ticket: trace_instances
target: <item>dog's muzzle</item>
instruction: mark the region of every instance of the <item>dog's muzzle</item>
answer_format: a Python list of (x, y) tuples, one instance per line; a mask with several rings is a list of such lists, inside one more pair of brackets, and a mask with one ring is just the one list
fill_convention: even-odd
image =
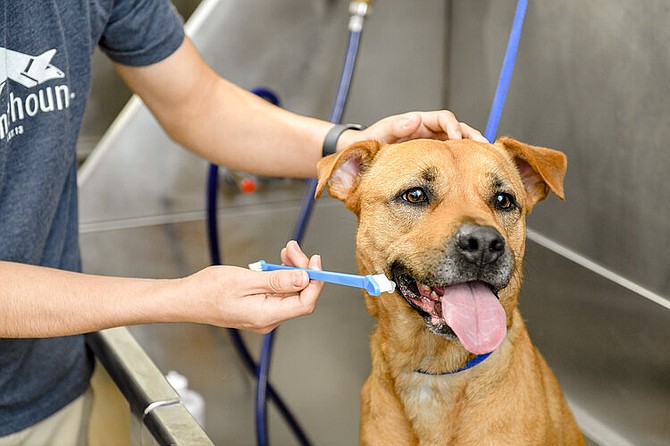
[(450, 239), (444, 252), (437, 256), (426, 254), (430, 258), (416, 270), (428, 267), (423, 271), (415, 271), (398, 259), (391, 267), (391, 273), (401, 295), (423, 318), (429, 330), (434, 333), (449, 338), (457, 337), (467, 350), (476, 354), (488, 353), (498, 347), (506, 335), (506, 316), (496, 294), (509, 283), (514, 263), (513, 255), (501, 234), (494, 227), (466, 224), (461, 226), (455, 235)]

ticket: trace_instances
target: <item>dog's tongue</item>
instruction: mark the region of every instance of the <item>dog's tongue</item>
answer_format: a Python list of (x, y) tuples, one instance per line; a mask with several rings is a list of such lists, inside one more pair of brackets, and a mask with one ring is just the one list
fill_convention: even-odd
[(501, 344), (506, 335), (506, 316), (504, 310), (496, 297), (487, 286), (479, 282), (471, 282), (450, 286), (444, 289), (444, 294), (441, 299), (443, 315), (447, 323), (455, 333), (464, 347), (470, 352), (478, 355), (492, 352)]

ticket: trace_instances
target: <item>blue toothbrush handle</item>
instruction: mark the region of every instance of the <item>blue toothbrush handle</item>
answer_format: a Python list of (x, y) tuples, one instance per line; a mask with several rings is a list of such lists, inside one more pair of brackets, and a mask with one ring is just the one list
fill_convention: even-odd
[(379, 296), (381, 292), (380, 288), (374, 279), (371, 275), (363, 276), (352, 274), (334, 272), (294, 267), (268, 263), (261, 259), (258, 263), (262, 271), (285, 270), (303, 270), (307, 272), (310, 279), (352, 287), (365, 289), (371, 296)]

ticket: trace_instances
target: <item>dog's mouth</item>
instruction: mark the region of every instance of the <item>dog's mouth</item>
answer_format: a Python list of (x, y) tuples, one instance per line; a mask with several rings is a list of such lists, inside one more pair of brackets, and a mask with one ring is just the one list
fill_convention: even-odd
[(489, 353), (497, 348), (506, 337), (506, 315), (499, 301), (495, 288), (483, 281), (471, 281), (439, 285), (428, 285), (416, 279), (401, 267), (396, 266), (392, 271), (393, 279), (398, 286), (398, 291), (410, 305), (414, 309), (422, 316), (429, 330), (434, 333), (449, 338), (456, 337), (467, 350), (475, 354)]

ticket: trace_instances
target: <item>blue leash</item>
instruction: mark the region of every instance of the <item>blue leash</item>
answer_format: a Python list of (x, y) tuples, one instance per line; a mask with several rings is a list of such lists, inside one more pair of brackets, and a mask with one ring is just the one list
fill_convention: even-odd
[(516, 10), (506, 52), (500, 74), (494, 99), (492, 104), (486, 129), (484, 135), (489, 142), (493, 142), (496, 136), (502, 113), (509, 87), (514, 67), (528, 2), (528, 0), (519, 0), (517, 4)]

